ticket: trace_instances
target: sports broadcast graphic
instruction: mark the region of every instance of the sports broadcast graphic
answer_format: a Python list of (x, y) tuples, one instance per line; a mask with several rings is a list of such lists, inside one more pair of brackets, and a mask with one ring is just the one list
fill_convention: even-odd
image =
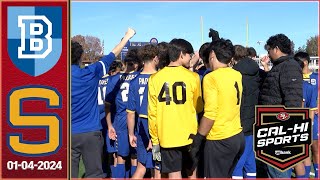
[(256, 122), (254, 126), (254, 147), (256, 155), (256, 158), (276, 168), (281, 171), (287, 170), (308, 157), (310, 149), (312, 135), (311, 130), (312, 123), (309, 117), (309, 109), (303, 109), (299, 108), (295, 109), (287, 109), (283, 107), (274, 107), (258, 106), (256, 109)]
[(1, 50), (2, 55), (1, 62), (1, 77), (2, 113), (1, 130), (2, 134), (1, 138), (2, 142), (1, 149), (1, 178), (66, 178), (68, 174), (68, 116), (69, 112), (68, 77), (68, 1), (58, 1), (25, 2), (1, 1), (1, 25), (2, 29)]

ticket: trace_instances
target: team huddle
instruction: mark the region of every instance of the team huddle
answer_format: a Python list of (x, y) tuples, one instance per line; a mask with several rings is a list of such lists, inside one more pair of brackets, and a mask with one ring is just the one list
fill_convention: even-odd
[[(296, 177), (309, 177), (312, 162), (317, 177), (318, 159), (318, 117), (317, 113), (318, 79), (317, 73), (312, 73), (308, 67), (309, 57), (307, 53), (301, 52), (292, 57), (291, 40), (281, 33), (269, 38), (265, 46), (269, 56), (262, 59), (264, 70), (260, 69), (257, 63), (252, 58), (256, 56), (254, 49), (232, 44), (232, 40), (220, 38), (217, 31), (210, 29), (209, 36), (213, 40), (202, 45), (199, 52), (195, 52), (191, 44), (185, 39), (172, 39), (169, 43), (149, 44), (137, 49), (130, 49), (123, 62), (113, 61), (128, 41), (136, 32), (129, 28), (121, 42), (108, 54), (95, 63), (84, 68), (79, 67), (83, 50), (79, 43), (72, 41), (72, 96), (72, 177), (78, 177), (80, 157), (82, 157), (86, 172), (84, 177), (141, 178), (147, 177), (160, 178), (231, 178), (240, 179), (250, 177), (290, 178), (292, 170), (282, 172), (255, 159), (253, 148), (253, 124), (255, 120), (255, 105), (283, 105), (287, 107), (303, 107), (310, 108), (313, 130), (312, 160), (310, 158), (299, 164), (294, 169)], [(271, 58), (273, 65), (271, 71), (267, 65)]]

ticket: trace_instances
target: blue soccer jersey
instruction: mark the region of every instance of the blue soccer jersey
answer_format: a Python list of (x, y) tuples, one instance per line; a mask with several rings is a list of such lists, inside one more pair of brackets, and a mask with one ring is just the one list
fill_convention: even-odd
[(88, 66), (84, 68), (81, 68), (77, 65), (72, 65), (71, 69), (72, 73), (71, 80), (71, 130), (72, 134), (86, 133), (89, 132), (98, 131), (102, 129), (101, 122), (99, 116), (99, 108), (97, 103), (98, 89), (97, 91), (99, 81), (104, 75), (108, 70), (115, 57), (113, 53), (108, 54), (110, 55), (105, 56), (99, 61)]
[(316, 73), (312, 72), (314, 73), (304, 74), (303, 75), (303, 80), (308, 82), (309, 83), (314, 86), (318, 86), (318, 73)]
[[(303, 84), (303, 93), (304, 107), (309, 108), (312, 110), (317, 110), (318, 92), (318, 87), (313, 85), (307, 81), (304, 81)], [(313, 138), (314, 140), (318, 140), (318, 114), (316, 114), (314, 115), (313, 126)]]
[(304, 107), (311, 108), (309, 109), (313, 109), (317, 108), (317, 103), (318, 89), (317, 87), (312, 85), (306, 81), (304, 81), (303, 84), (303, 93)]
[(107, 74), (99, 80), (98, 91), (98, 101), (100, 117), (101, 123), (104, 130), (108, 129), (107, 128), (105, 109), (105, 101), (106, 89), (109, 77), (108, 74)]
[(139, 72), (135, 72), (131, 73), (119, 73), (115, 75), (110, 77), (108, 81), (106, 95), (106, 102), (110, 103), (111, 105), (111, 114), (113, 122), (113, 127), (114, 127), (116, 131), (127, 131), (127, 115), (126, 110), (127, 106), (130, 81), (135, 78), (138, 73)]
[(137, 129), (138, 133), (137, 138), (137, 160), (147, 168), (154, 168), (154, 163), (152, 159), (152, 152), (149, 150), (148, 152), (146, 149), (148, 146), (150, 139), (150, 137), (148, 127), (147, 111), (148, 107), (148, 83), (149, 77), (153, 74), (142, 74), (140, 73), (135, 79), (130, 82), (129, 98), (127, 106), (127, 111), (130, 112), (135, 112), (136, 116), (137, 115), (145, 114), (144, 115), (143, 117), (138, 117), (138, 122)]
[[(141, 73), (133, 80), (132, 80), (130, 84), (129, 97), (127, 108), (127, 111), (136, 112), (137, 115), (139, 115), (143, 112), (146, 112), (148, 107), (146, 102), (143, 103), (143, 101), (147, 100), (148, 88), (148, 80), (151, 75), (152, 74), (141, 74)], [(141, 130), (148, 134), (148, 124), (147, 120), (141, 120), (139, 117), (138, 124), (138, 134), (142, 133)]]

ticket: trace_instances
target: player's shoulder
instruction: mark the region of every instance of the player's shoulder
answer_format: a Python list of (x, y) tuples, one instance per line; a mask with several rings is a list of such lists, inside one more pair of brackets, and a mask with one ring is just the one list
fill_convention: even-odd
[(122, 73), (118, 72), (119, 73), (109, 76), (108, 75), (109, 81), (113, 81), (117, 80), (121, 77)]
[(188, 70), (191, 74), (193, 78), (198, 79), (200, 80), (200, 76), (197, 72), (193, 72), (189, 70)]
[(215, 79), (215, 78), (219, 80), (223, 80), (226, 77), (234, 76), (238, 77), (242, 77), (241, 73), (240, 72), (233, 69), (233, 68), (228, 67), (226, 68), (220, 68), (216, 70), (210, 72), (204, 76), (204, 80), (206, 76), (207, 78), (205, 79), (213, 79), (211, 78)]
[(139, 78), (143, 76), (141, 73), (133, 73), (132, 75), (134, 76), (132, 80), (131, 79), (130, 84), (133, 84), (138, 83), (139, 79)]

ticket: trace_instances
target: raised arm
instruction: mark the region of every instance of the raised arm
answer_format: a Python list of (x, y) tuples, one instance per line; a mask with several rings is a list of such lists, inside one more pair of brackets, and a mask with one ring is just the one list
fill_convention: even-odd
[(112, 53), (116, 56), (118, 56), (119, 55), (121, 51), (129, 40), (130, 39), (134, 36), (136, 32), (132, 28), (128, 28), (128, 29), (125, 35), (120, 42), (120, 43), (113, 48)]

